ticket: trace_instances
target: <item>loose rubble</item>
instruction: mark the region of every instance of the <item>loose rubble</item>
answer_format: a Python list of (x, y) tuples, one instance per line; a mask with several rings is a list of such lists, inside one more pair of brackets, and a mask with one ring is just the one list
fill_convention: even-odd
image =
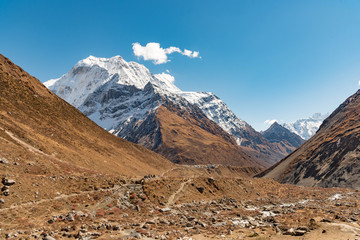
[[(353, 226), (358, 226), (360, 195), (358, 191), (352, 192), (348, 190), (336, 189), (323, 190), (314, 188), (301, 188), (293, 186), (276, 185), (278, 192), (271, 191), (269, 187), (272, 183), (266, 183), (261, 180), (200, 178), (194, 179), (181, 179), (163, 178), (154, 176), (141, 179), (113, 180), (104, 181), (105, 185), (95, 187), (89, 179), (84, 181), (92, 187), (87, 190), (68, 195), (61, 194), (54, 198), (46, 201), (38, 200), (25, 205), (6, 209), (0, 207), (0, 219), (8, 219), (7, 224), (15, 224), (18, 228), (4, 228), (0, 233), (6, 239), (112, 239), (197, 239), (197, 235), (209, 239), (251, 239), (255, 237), (280, 235), (300, 237), (317, 230), (324, 224), (344, 223)], [(2, 183), (11, 186), (16, 182), (9, 179), (3, 179)], [(51, 209), (52, 214), (38, 212), (38, 209)], [(37, 222), (29, 221), (30, 216), (36, 218)], [(169, 199), (173, 199), (173, 204), (168, 204)], [(325, 229), (323, 234), (328, 234)], [(12, 216), (14, 221), (9, 220)]]

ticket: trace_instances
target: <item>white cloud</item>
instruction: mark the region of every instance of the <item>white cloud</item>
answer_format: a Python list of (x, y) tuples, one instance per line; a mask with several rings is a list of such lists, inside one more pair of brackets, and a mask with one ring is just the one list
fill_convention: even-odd
[(360, 86), (360, 81), (359, 79), (358, 85)]
[(267, 120), (263, 123), (271, 125), (276, 122), (278, 121), (275, 119), (271, 119), (273, 120)]
[(193, 51), (185, 49), (182, 52), (180, 48), (171, 46), (172, 47), (166, 48), (161, 48), (160, 43), (151, 42), (146, 44), (146, 46), (143, 46), (139, 43), (133, 43), (133, 49), (134, 55), (138, 57), (142, 57), (145, 60), (152, 60), (154, 64), (163, 64), (169, 62), (168, 55), (176, 52), (189, 57), (192, 58), (201, 58), (198, 51)]

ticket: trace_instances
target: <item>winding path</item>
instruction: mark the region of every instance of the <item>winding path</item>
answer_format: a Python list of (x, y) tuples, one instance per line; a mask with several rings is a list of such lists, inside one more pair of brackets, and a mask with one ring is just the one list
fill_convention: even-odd
[(173, 204), (176, 199), (177, 195), (179, 195), (183, 190), (185, 186), (186, 185), (190, 183), (193, 179), (194, 178), (191, 178), (189, 179), (185, 182), (181, 183), (181, 184), (178, 190), (170, 196), (165, 207), (168, 207)]

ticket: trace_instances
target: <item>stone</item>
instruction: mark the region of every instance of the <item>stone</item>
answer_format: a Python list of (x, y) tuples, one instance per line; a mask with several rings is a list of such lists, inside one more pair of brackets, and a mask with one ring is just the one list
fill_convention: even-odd
[(202, 194), (204, 192), (204, 188), (202, 187), (197, 187), (197, 190)]
[(171, 211), (171, 209), (167, 207), (166, 208), (162, 208), (158, 210), (161, 212), (167, 212)]
[(282, 234), (286, 235), (294, 235), (295, 234), (295, 230), (292, 228), (289, 229)]
[(320, 221), (322, 222), (331, 223), (331, 220), (325, 218)]
[(310, 232), (310, 229), (306, 226), (301, 226), (296, 229), (297, 230), (301, 230), (306, 232)]
[(102, 235), (98, 232), (92, 232), (89, 234), (93, 237), (99, 237)]
[(42, 239), (45, 240), (56, 240), (56, 239), (48, 235), (49, 236), (46, 236)]
[(0, 158), (0, 164), (7, 164), (10, 162), (4, 158)]
[(2, 182), (5, 186), (10, 186), (15, 184), (15, 180), (6, 178), (4, 178), (3, 177)]
[(293, 235), (296, 236), (302, 236), (308, 231), (297, 229), (295, 230)]
[(4, 199), (0, 199), (0, 204), (4, 204), (5, 202), (5, 200)]
[(75, 220), (74, 216), (72, 216), (74, 215), (70, 213), (65, 217), (65, 221), (66, 220), (71, 222)]

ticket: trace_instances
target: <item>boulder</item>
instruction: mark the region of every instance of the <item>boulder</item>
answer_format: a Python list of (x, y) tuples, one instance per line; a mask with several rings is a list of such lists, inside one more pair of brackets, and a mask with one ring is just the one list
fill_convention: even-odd
[(3, 185), (8, 186), (14, 185), (15, 184), (15, 180), (6, 178), (3, 178), (2, 181)]

